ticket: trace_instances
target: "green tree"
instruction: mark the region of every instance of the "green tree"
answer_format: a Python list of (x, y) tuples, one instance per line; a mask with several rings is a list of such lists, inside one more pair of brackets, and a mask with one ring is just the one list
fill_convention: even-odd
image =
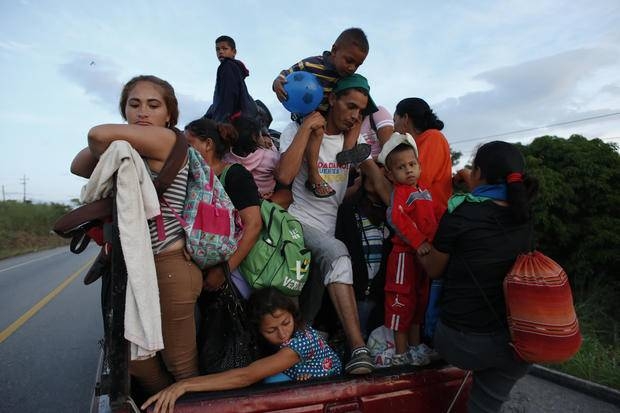
[[(528, 172), (540, 181), (539, 195), (534, 205), (535, 220), (538, 248), (557, 261), (564, 267), (569, 277), (577, 301), (585, 301), (602, 286), (610, 292), (609, 297), (617, 296), (620, 291), (618, 279), (620, 256), (618, 247), (620, 242), (620, 157), (617, 146), (598, 139), (589, 140), (579, 135), (574, 135), (567, 139), (551, 136), (544, 136), (536, 139), (528, 145), (520, 145), (528, 166)], [(598, 306), (605, 307), (612, 319), (620, 320), (619, 307), (612, 298), (610, 303), (598, 302)]]

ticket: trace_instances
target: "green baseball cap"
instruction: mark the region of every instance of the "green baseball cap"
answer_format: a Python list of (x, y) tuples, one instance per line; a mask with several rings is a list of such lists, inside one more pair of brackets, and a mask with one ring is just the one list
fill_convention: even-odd
[(368, 94), (368, 102), (366, 107), (363, 112), (364, 116), (379, 111), (370, 94), (370, 87), (366, 78), (359, 74), (356, 73), (350, 76), (341, 78), (332, 90), (333, 93), (338, 93), (345, 90), (352, 89), (361, 89), (365, 90)]

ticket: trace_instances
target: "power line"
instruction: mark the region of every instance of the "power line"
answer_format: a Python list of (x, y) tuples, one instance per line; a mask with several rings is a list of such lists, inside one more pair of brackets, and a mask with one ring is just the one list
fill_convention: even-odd
[(571, 124), (609, 117), (620, 115), (620, 112), (615, 112), (613, 113), (605, 114), (568, 121), (551, 124), (543, 126), (529, 128), (506, 132), (475, 138), (470, 138), (458, 140), (450, 141), (450, 145), (461, 143), (476, 141), (481, 141), (503, 136), (532, 131)]

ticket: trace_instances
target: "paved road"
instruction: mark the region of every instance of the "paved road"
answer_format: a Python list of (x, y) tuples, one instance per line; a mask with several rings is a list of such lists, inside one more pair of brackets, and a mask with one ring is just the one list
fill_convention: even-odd
[[(0, 413), (11, 412), (68, 412), (75, 413), (88, 412), (99, 352), (99, 341), (102, 336), (102, 324), (100, 312), (100, 281), (85, 287), (82, 282), (84, 270), (77, 272), (93, 259), (99, 250), (93, 246), (80, 255), (71, 254), (65, 247), (0, 261)], [(513, 390), (511, 400), (503, 409), (504, 413), (573, 412), (590, 412), (603, 413), (620, 412), (620, 408), (532, 376), (525, 376)], [(26, 320), (37, 304), (42, 308)], [(13, 324), (16, 328), (7, 333), (7, 328)], [(46, 296), (49, 302), (41, 306)], [(57, 295), (49, 296), (56, 289)]]
[(615, 413), (620, 412), (620, 407), (594, 398), (579, 392), (571, 390), (548, 381), (531, 375), (527, 375), (516, 384), (511, 393), (511, 400), (503, 406), (502, 413), (610, 413)]
[[(102, 338), (102, 324), (99, 306), (100, 282), (86, 286), (82, 283), (83, 271), (77, 276), (76, 271), (81, 268), (97, 254), (98, 250), (92, 247), (80, 255), (73, 255), (64, 247), (0, 261), (0, 339), (5, 338), (0, 344), (0, 412), (88, 412), (92, 387), (94, 381), (99, 351), (98, 341)], [(17, 329), (7, 337), (7, 328), (47, 296), (49, 302), (28, 320), (22, 319)], [(71, 280), (72, 276), (76, 277), (52, 298), (48, 295), (65, 281)]]

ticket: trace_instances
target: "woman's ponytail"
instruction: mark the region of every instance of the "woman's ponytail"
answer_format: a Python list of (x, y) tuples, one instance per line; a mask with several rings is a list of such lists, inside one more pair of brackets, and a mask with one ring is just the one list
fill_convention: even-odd
[(506, 142), (494, 141), (483, 145), (478, 149), (473, 163), (475, 167), (480, 168), (481, 178), (485, 179), (488, 184), (507, 184), (507, 200), (511, 212), (517, 222), (525, 222), (531, 218), (531, 202), (538, 190), (538, 182), (535, 178), (527, 176), (524, 172), (525, 162), (522, 155), (516, 146)]

